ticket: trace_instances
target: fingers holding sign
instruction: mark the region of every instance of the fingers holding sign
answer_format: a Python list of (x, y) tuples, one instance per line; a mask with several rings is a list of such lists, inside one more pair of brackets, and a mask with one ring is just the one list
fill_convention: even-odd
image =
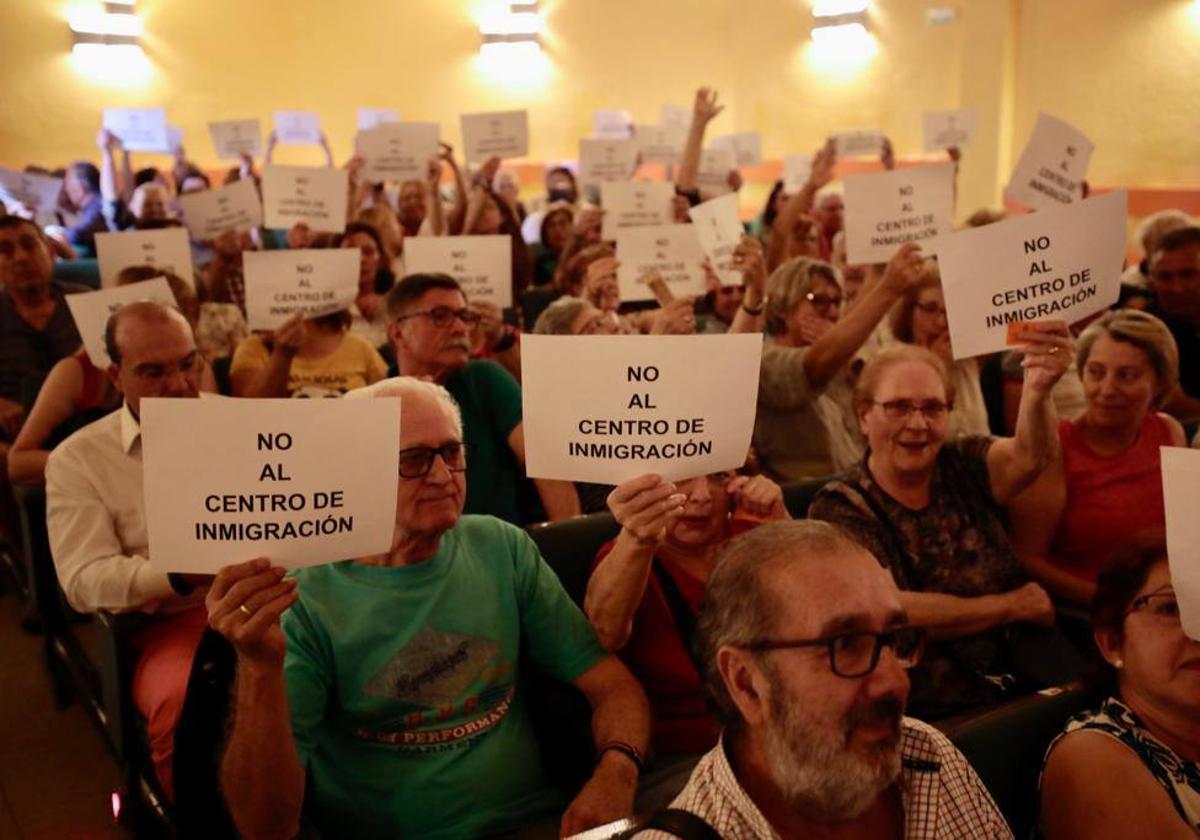
[(782, 488), (776, 483), (765, 476), (735, 476), (726, 483), (725, 490), (736, 502), (737, 506), (751, 517), (762, 520), (784, 520), (792, 518), (784, 503)]
[(900, 246), (887, 265), (882, 280), (884, 287), (895, 294), (900, 295), (913, 290), (921, 279), (925, 261), (920, 245), (914, 242), (909, 242)]
[(620, 483), (608, 496), (606, 503), (623, 530), (641, 546), (653, 546), (661, 542), (676, 519), (682, 515), (687, 496), (677, 492), (676, 485), (654, 474), (648, 474)]
[(210, 588), (205, 601), (211, 627), (230, 641), (241, 658), (265, 665), (281, 666), (286, 646), (279, 622), (281, 614), (298, 600), (297, 578), (283, 578), (287, 571), (280, 567), (273, 567), (265, 557), (221, 568)]
[(1075, 344), (1068, 325), (1062, 321), (1042, 321), (1013, 324), (1010, 328), (1010, 339), (1019, 345), (1013, 349), (1023, 355), (1022, 366), (1025, 371), (1024, 389), (1037, 394), (1045, 394), (1053, 387), (1069, 368), (1075, 357)]
[(743, 285), (748, 289), (752, 288), (756, 289), (761, 293), (764, 289), (767, 273), (763, 247), (760, 241), (755, 237), (744, 234), (732, 253), (731, 268), (742, 273)]

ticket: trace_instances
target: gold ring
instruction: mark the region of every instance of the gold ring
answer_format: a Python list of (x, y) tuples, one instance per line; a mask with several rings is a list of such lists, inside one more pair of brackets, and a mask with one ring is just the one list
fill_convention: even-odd
[(1054, 354), (1060, 351), (1060, 347), (1056, 346), (1052, 346), (1049, 351), (1049, 354)]
[(243, 613), (248, 616), (252, 616), (252, 612), (246, 607), (245, 602), (238, 607), (239, 611)]

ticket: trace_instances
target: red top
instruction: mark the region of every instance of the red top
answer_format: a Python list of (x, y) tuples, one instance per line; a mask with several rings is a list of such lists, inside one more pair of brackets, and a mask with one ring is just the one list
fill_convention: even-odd
[(1094, 582), (1104, 562), (1114, 549), (1132, 535), (1146, 528), (1165, 527), (1165, 518), (1159, 446), (1173, 446), (1170, 427), (1156, 412), (1150, 410), (1143, 422), (1136, 441), (1130, 449), (1114, 457), (1102, 457), (1094, 453), (1084, 441), (1074, 421), (1062, 420), (1059, 425), (1059, 435), (1064, 458), (1067, 502), (1051, 545), (1051, 562), (1082, 579)]

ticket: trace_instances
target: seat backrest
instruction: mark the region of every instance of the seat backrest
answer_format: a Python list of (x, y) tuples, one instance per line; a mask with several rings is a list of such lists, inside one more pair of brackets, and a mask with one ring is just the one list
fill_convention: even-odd
[(1091, 697), (1080, 685), (1072, 684), (1043, 690), (973, 716), (948, 721), (940, 726), (973, 766), (1007, 820), (1016, 837), (1028, 837), (1037, 819), (1039, 806), (1038, 779), (1046, 749), (1071, 716), (1086, 708)]
[(836, 476), (826, 477), (799, 482), (789, 483), (781, 485), (785, 505), (793, 518), (806, 518), (808, 510), (813, 498), (819, 490)]
[(93, 257), (73, 260), (62, 260), (55, 262), (52, 272), (52, 279), (87, 286), (93, 289), (99, 289), (101, 281), (98, 260)]
[(558, 522), (537, 524), (529, 527), (528, 531), (546, 562), (556, 573), (568, 594), (578, 605), (582, 606), (592, 564), (600, 547), (617, 537), (620, 529), (611, 513), (605, 512), (576, 517)]

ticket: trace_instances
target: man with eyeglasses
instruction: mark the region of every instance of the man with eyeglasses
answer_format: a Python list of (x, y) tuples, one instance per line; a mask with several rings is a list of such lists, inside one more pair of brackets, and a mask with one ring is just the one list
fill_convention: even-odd
[(198, 398), (204, 362), (197, 350), (191, 325), (178, 310), (153, 301), (129, 303), (109, 316), (104, 341), (112, 362), (108, 376), (125, 398), (122, 408), (79, 430), (51, 452), (46, 466), (47, 530), (60, 584), (71, 606), (80, 611), (143, 612), (152, 617), (135, 641), (141, 653), (133, 678), (133, 700), (146, 719), (153, 762), (165, 792), (172, 797), (174, 734), (182, 707), (193, 657), (206, 621), (201, 599), (210, 576), (166, 574), (152, 567), (148, 559), (139, 417), (142, 398)]
[[(468, 308), (466, 298), (455, 279), (443, 274), (413, 274), (398, 282), (388, 294), (389, 338), (395, 350), (397, 374), (438, 383), (447, 389), (461, 408), (465, 441), (474, 449), (467, 471), (466, 513), (490, 514), (517, 525), (531, 519), (522, 509), (520, 493), (524, 475), (525, 448), (520, 385), (502, 366), (490, 360), (470, 360), (470, 327), (479, 320), (479, 314)], [(534, 478), (533, 484), (548, 520), (563, 519), (580, 513), (580, 501), (572, 483)]]
[(766, 524), (735, 540), (716, 562), (698, 618), (698, 647), (709, 697), (725, 728), (720, 743), (702, 759), (673, 805), (707, 822), (724, 840), (781, 837), (1011, 838), (1012, 834), (981, 781), (955, 747), (934, 728), (904, 716), (909, 686), (906, 671), (920, 659), (922, 634), (908, 625), (896, 585), (873, 557), (841, 530), (826, 523), (802, 520)]
[[(324, 836), (450, 838), (496, 836), (550, 817), (566, 835), (630, 815), (649, 726), (646, 697), (625, 667), (601, 648), (587, 620), (572, 602), (525, 532), (489, 516), (461, 516), (471, 455), (464, 449), (459, 410), (443, 387), (414, 379), (396, 378), (350, 393), (347, 397), (400, 397), (401, 427), (395, 529), (391, 549), (379, 555), (307, 568), (286, 579), (264, 559), (228, 566), (219, 573), (208, 595), (209, 623), (233, 643), (238, 659), (232, 730), (222, 765), (223, 788), (236, 825), (246, 837), (294, 837), (303, 811)], [(590, 701), (597, 759), (593, 775), (569, 805), (541, 764), (525, 677), (532, 669), (555, 680), (573, 683)]]
[(1165, 322), (1174, 337), (1179, 350), (1180, 388), (1168, 401), (1164, 409), (1181, 420), (1200, 415), (1200, 227), (1192, 226), (1175, 230), (1163, 237), (1150, 259), (1150, 279), (1156, 302), (1150, 311)]

